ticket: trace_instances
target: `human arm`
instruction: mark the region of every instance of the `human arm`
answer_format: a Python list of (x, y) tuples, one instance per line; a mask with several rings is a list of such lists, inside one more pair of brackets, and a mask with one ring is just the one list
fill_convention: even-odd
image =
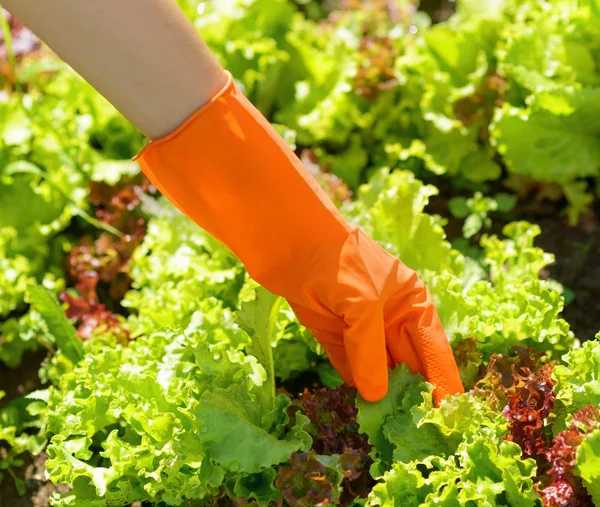
[(153, 139), (170, 132), (223, 87), (227, 79), (226, 74), (189, 21), (173, 0), (2, 0), (1, 4), (36, 33), (44, 42), (103, 95), (146, 136)]

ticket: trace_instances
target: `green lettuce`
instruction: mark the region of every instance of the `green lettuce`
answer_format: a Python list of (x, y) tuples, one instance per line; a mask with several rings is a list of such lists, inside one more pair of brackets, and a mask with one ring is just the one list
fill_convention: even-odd
[(288, 43), (286, 37), (297, 16), (294, 8), (288, 0), (256, 0), (244, 1), (228, 0), (221, 2), (202, 2), (200, 10), (190, 13), (197, 29), (225, 68), (229, 70), (242, 86), (244, 92), (256, 107), (269, 117), (278, 103), (293, 92), (290, 70), (290, 63), (294, 56)]
[(238, 260), (226, 249), (190, 220), (163, 200), (160, 204), (158, 214), (148, 222), (148, 230), (143, 242), (135, 251), (131, 264), (131, 275), (134, 289), (127, 294), (123, 302), (124, 306), (133, 310), (129, 323), (136, 333), (141, 333), (159, 328), (186, 328), (204, 298), (215, 297), (234, 307), (244, 279), (244, 271)]
[[(564, 364), (559, 365), (553, 370), (553, 375), (556, 380), (555, 388), (559, 415), (562, 417), (558, 421), (563, 421), (570, 414), (584, 408), (589, 404), (596, 407), (600, 406), (600, 343), (598, 334), (596, 339), (586, 342), (579, 348), (573, 349), (563, 357)], [(557, 425), (560, 430), (562, 426)]]
[[(15, 472), (26, 463), (22, 456), (26, 453), (34, 455), (40, 454), (47, 442), (39, 432), (39, 421), (34, 415), (39, 404), (33, 397), (26, 398), (22, 397), (8, 403), (0, 409), (0, 440), (3, 444), (3, 450), (0, 454), (0, 483), (4, 478), (6, 472), (14, 481), (17, 491), (21, 494), (25, 494), (26, 487), (24, 482)], [(5, 392), (0, 390), (0, 400), (5, 397)]]
[(0, 359), (7, 367), (12, 368), (19, 366), (26, 352), (37, 350), (43, 344), (53, 344), (53, 337), (49, 332), (45, 322), (39, 313), (34, 310), (30, 310), (24, 316), (10, 318), (0, 324), (0, 331), (2, 336), (2, 340), (0, 344)]
[(533, 482), (536, 472), (536, 465), (533, 459), (522, 459), (520, 446), (504, 439), (507, 432), (507, 422), (502, 414), (494, 411), (483, 401), (469, 394), (445, 398), (438, 409), (433, 407), (431, 387), (404, 367), (397, 367), (390, 375), (391, 390), (384, 400), (373, 404), (358, 401), (360, 429), (368, 434), (376, 457), (387, 462), (386, 472), (374, 467), (374, 475), (380, 477), (380, 482), (373, 488), (367, 505), (394, 506), (448, 505), (495, 505), (536, 506), (538, 499)]
[(507, 105), (497, 111), (494, 126), (495, 139), (498, 144), (498, 149), (511, 169), (517, 174), (530, 176), (539, 181), (564, 183), (579, 177), (595, 176), (600, 162), (600, 148), (596, 141), (600, 128), (598, 113), (600, 88), (584, 88), (566, 87), (561, 89), (540, 92), (531, 97), (526, 108), (517, 108)]
[(577, 449), (577, 454), (575, 471), (578, 476), (581, 477), (586, 488), (596, 505), (600, 503), (600, 430), (595, 430), (586, 437)]
[(390, 387), (388, 393), (384, 399), (375, 403), (365, 402), (362, 398), (358, 398), (357, 405), (359, 410), (357, 418), (361, 431), (368, 435), (370, 444), (374, 446), (373, 456), (376, 460), (372, 471), (373, 475), (379, 476), (395, 461), (406, 461), (407, 456), (418, 460), (427, 456), (442, 443), (440, 434), (419, 430), (418, 423), (422, 411), (432, 407), (431, 386), (424, 382), (422, 378), (411, 373), (406, 365), (400, 365), (390, 372)]
[[(141, 246), (135, 251), (131, 264), (131, 273), (134, 289), (126, 295), (123, 305), (133, 311), (127, 322), (136, 335), (162, 328), (186, 328), (191, 330), (211, 324), (212, 333), (223, 333), (221, 317), (213, 318), (216, 306), (233, 321), (232, 309), (242, 304), (242, 309), (237, 318), (243, 319), (252, 312), (254, 294), (257, 284), (248, 277), (240, 262), (226, 249), (190, 220), (182, 215), (163, 200), (159, 202), (158, 215), (149, 221), (147, 233)], [(259, 298), (276, 305), (274, 325), (269, 341), (275, 360), (275, 377), (285, 381), (311, 368), (311, 362), (317, 359), (321, 352), (314, 339), (298, 322), (288, 303), (281, 298), (259, 291)], [(239, 329), (230, 334), (233, 347), (238, 350), (249, 344), (247, 335)], [(259, 309), (269, 314), (271, 308)]]
[[(171, 331), (157, 332), (139, 338), (128, 347), (111, 343), (86, 355), (73, 371), (63, 374), (57, 386), (50, 389), (46, 425), (47, 432), (52, 436), (48, 451), (47, 470), (52, 481), (73, 484), (75, 489), (54, 504), (67, 506), (78, 501), (89, 501), (91, 505), (122, 504), (127, 502), (154, 500), (177, 506), (186, 499), (200, 500), (216, 494), (223, 485), (268, 472), (269, 468), (288, 460), (293, 452), (309, 450), (311, 438), (302, 428), (307, 420), (303, 415), (296, 415), (295, 425), (290, 429), (286, 408), (292, 403), (285, 395), (274, 397), (266, 369), (268, 362), (235, 350), (222, 332), (213, 333), (209, 318), (205, 326), (198, 318), (194, 329), (184, 333)], [(238, 329), (217, 302), (212, 311), (223, 314), (221, 328), (230, 328), (234, 337)], [(263, 314), (261, 322), (269, 321)]]
[(366, 505), (388, 507), (413, 507), (443, 505), (528, 506), (534, 507), (540, 503), (533, 485), (536, 468), (535, 462), (531, 459), (521, 460), (521, 450), (518, 445), (508, 441), (490, 442), (485, 437), (475, 436), (470, 442), (461, 444), (457, 450), (457, 455), (446, 458), (432, 456), (419, 462), (402, 463), (398, 462), (393, 464), (391, 470), (384, 474), (383, 481), (374, 487)]

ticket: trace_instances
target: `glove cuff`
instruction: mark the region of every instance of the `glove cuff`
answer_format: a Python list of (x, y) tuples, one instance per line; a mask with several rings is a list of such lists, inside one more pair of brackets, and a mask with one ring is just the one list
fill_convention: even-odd
[(234, 93), (236, 88), (235, 82), (232, 75), (229, 71), (224, 71), (227, 77), (227, 81), (223, 88), (208, 101), (195, 111), (174, 130), (163, 136), (149, 141), (138, 154), (133, 157), (133, 161), (139, 161), (146, 157), (147, 152), (157, 149), (162, 144), (174, 139), (187, 129), (190, 125), (201, 117), (201, 116), (209, 111), (211, 106), (223, 96), (229, 93)]
[(135, 158), (144, 172), (158, 189), (184, 213), (238, 256), (253, 278), (273, 292), (286, 297), (300, 290), (303, 283), (322, 257), (341, 250), (352, 229), (311, 174), (264, 117), (245, 97), (229, 74), (225, 87), (170, 134), (149, 143)]

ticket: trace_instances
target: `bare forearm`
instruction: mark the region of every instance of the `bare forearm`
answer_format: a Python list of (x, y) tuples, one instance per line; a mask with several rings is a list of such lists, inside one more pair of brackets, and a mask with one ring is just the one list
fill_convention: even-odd
[(226, 75), (192, 25), (173, 0), (2, 0), (2, 5), (28, 26), (61, 57), (87, 80), (148, 137), (155, 138), (170, 132), (195, 110), (210, 99), (226, 82)]

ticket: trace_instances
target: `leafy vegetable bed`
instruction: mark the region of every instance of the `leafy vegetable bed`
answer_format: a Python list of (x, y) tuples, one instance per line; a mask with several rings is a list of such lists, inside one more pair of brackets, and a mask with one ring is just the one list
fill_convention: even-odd
[[(478, 163), (504, 168), (485, 142), (456, 158), (455, 170), (438, 158), (446, 147), (487, 130), (455, 116), (449, 125), (441, 112), (450, 103), (475, 107), (473, 114), (490, 114), (486, 105), (471, 105), (473, 82), (505, 86), (487, 72), (493, 50), (468, 51), (488, 27), (491, 38), (541, 19), (561, 27), (558, 55), (596, 50), (587, 30), (576, 36), (569, 27), (584, 15), (595, 16), (600, 8), (589, 2), (547, 2), (460, 4), (457, 18), (431, 29), (410, 2), (401, 2), (394, 29), (381, 21), (389, 2), (369, 2), (357, 10), (350, 1), (329, 13), (330, 3), (304, 2), (302, 14), (289, 0), (257, 0), (209, 5), (201, 16), (197, 2), (180, 2), (253, 99), (269, 115), (346, 216), (417, 272), (430, 287), (469, 392), (433, 406), (430, 385), (402, 365), (390, 372), (390, 394), (379, 403), (367, 403), (341, 382), (315, 341), (297, 321), (287, 303), (254, 284), (237, 259), (162, 199), (129, 159), (142, 147), (142, 137), (87, 85), (47, 54), (16, 55), (0, 114), (0, 380), (33, 357), (43, 357), (37, 381), (20, 393), (2, 384), (9, 397), (0, 401), (0, 507), (17, 505), (17, 498), (3, 495), (10, 486), (27, 495), (37, 479), (22, 466), (45, 451), (47, 476), (58, 488), (52, 506), (204, 505), (559, 506), (600, 505), (600, 342), (595, 338), (581, 346), (562, 317), (565, 290), (544, 274), (554, 257), (534, 245), (540, 227), (523, 221), (511, 221), (495, 234), (487, 232), (492, 199), (481, 196), (452, 205), (470, 224), (469, 241), (449, 242), (444, 231), (445, 219), (426, 212), (438, 189), (417, 179), (413, 171), (443, 166), (460, 192), (486, 189), (466, 185), (463, 171), (471, 157), (492, 157)], [(550, 76), (542, 93), (536, 72), (506, 66), (509, 96), (535, 98), (555, 108), (549, 95), (580, 94), (576, 79), (592, 70), (568, 67), (574, 74)], [(456, 43), (455, 61), (441, 56), (452, 40)], [(48, 501), (39, 494), (22, 504), (43, 506)], [(356, 53), (346, 51), (358, 33), (362, 35)], [(572, 173), (559, 181), (564, 190), (574, 182)], [(380, 26), (392, 31), (384, 36), (375, 33)], [(398, 135), (419, 125), (407, 139)], [(498, 110), (514, 113), (505, 101)]]

